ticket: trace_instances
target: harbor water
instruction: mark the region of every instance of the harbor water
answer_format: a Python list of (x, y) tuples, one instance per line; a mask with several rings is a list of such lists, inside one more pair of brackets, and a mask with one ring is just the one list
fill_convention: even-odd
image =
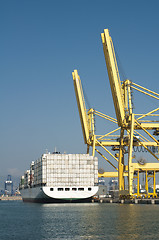
[(0, 240), (40, 240), (63, 239), (112, 239), (117, 240), (128, 239), (159, 239), (159, 205), (137, 204), (111, 204), (107, 203), (69, 204), (42, 204), (24, 203), (21, 201), (0, 201)]

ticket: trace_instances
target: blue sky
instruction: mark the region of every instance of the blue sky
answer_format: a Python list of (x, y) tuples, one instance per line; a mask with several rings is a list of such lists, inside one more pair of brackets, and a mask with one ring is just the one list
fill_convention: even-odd
[[(27, 0), (4, 1), (0, 0), (0, 49), (1, 54), (0, 61), (0, 107), (1, 111), (0, 126), (0, 160), (1, 164), (0, 173), (4, 175), (10, 173), (14, 175), (22, 173), (29, 165), (32, 160), (36, 160), (47, 149), (52, 152), (56, 146), (59, 152), (76, 153), (86, 153), (86, 147), (83, 142), (83, 138), (73, 86), (72, 71), (77, 68), (91, 106), (98, 110), (111, 116), (115, 116), (104, 57), (100, 35), (104, 28), (109, 28), (113, 41), (127, 78), (159, 93), (158, 79), (159, 73), (159, 63), (158, 59), (159, 51), (159, 18), (158, 13), (159, 1), (119, 1), (115, 0), (109, 1), (105, 0), (95, 1), (84, 0), (79, 1)], [(135, 108), (140, 112), (149, 110), (155, 103), (144, 98), (144, 101), (138, 94), (134, 100)], [(95, 128), (103, 134), (106, 127), (104, 122)], [(99, 165), (104, 166), (106, 171), (111, 169), (100, 160)]]

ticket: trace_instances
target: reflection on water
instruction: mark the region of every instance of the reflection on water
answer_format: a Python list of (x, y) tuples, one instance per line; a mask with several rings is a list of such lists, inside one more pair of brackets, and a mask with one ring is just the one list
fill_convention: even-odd
[(126, 239), (159, 239), (158, 229), (159, 227), (159, 205), (129, 205), (125, 204), (121, 205), (117, 204), (100, 204), (96, 203), (86, 204), (28, 204), (21, 202), (0, 202), (0, 239), (3, 240), (9, 239), (10, 240), (14, 239), (19, 240), (34, 240), (38, 239), (39, 240), (43, 239), (47, 240), (56, 239), (115, 239), (119, 240)]

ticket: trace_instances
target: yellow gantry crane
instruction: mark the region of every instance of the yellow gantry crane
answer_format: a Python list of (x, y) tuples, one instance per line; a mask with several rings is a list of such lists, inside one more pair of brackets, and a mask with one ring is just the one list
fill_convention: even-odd
[[(156, 138), (159, 134), (159, 121), (155, 118), (159, 116), (157, 113), (159, 107), (144, 114), (134, 114), (132, 106), (132, 89), (136, 90), (153, 98), (159, 100), (159, 94), (134, 83), (127, 79), (121, 82), (114, 49), (112, 40), (109, 34), (109, 30), (105, 29), (101, 36), (103, 45), (103, 49), (108, 73), (109, 79), (114, 105), (116, 115), (116, 119), (97, 111), (92, 108), (88, 110), (86, 108), (81, 81), (76, 69), (72, 74), (73, 76), (74, 85), (78, 107), (82, 128), (85, 144), (87, 144), (87, 153), (91, 145), (92, 149), (92, 155), (94, 155), (96, 150), (116, 171), (114, 172), (106, 172), (98, 176), (111, 177), (118, 177), (119, 187), (119, 195), (126, 195), (133, 196), (133, 188), (134, 180), (137, 179), (137, 196), (140, 196), (139, 185), (140, 187), (140, 173), (145, 174), (145, 183), (146, 195), (149, 196), (148, 187), (148, 182), (150, 178), (153, 178), (153, 196), (156, 196), (155, 188), (156, 182), (156, 172), (159, 172), (159, 163), (146, 163), (134, 162), (133, 157), (133, 147), (143, 147), (155, 160), (159, 160), (158, 156), (152, 151), (152, 147), (159, 147), (159, 143)], [(95, 135), (94, 119), (95, 115), (115, 123), (119, 126), (108, 133), (101, 135)], [(117, 164), (117, 166), (104, 155), (96, 147), (100, 147), (105, 150)], [(111, 135), (120, 130), (120, 136), (116, 139), (112, 137), (117, 135)], [(112, 146), (112, 149), (119, 151), (115, 155), (107, 148)], [(128, 189), (126, 189), (125, 178), (128, 178)], [(129, 153), (127, 159), (125, 159), (125, 152)], [(148, 120), (144, 119), (148, 116)], [(152, 130), (154, 131), (152, 135)]]

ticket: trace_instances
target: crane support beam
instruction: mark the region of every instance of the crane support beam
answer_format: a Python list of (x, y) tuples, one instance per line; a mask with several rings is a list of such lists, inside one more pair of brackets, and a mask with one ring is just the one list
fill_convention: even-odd
[(156, 99), (159, 100), (159, 97), (157, 97), (151, 94), (144, 91), (133, 86), (131, 86), (132, 88), (144, 94)]
[[(141, 123), (141, 127), (146, 129), (153, 130), (151, 129), (156, 129), (157, 128), (158, 130), (159, 126), (159, 123)], [(134, 129), (140, 129), (140, 127), (136, 128)]]
[(80, 118), (82, 129), (84, 140), (85, 144), (87, 144), (89, 140), (89, 135), (88, 118), (84, 97), (81, 81), (79, 76), (77, 70), (73, 70), (75, 71), (72, 74), (73, 78), (74, 86), (76, 97)]
[(110, 177), (110, 178), (114, 177), (118, 177), (118, 172), (105, 172), (102, 174), (98, 173), (98, 177)]
[[(154, 171), (159, 171), (159, 163), (146, 163), (143, 165), (142, 165), (138, 163), (132, 163), (132, 166), (134, 171), (139, 171), (137, 170), (142, 171), (148, 170), (146, 171), (151, 171), (156, 170)], [(128, 171), (128, 165), (125, 165), (124, 170), (124, 171)]]
[(101, 152), (100, 153), (98, 149), (95, 149), (98, 153), (99, 154), (113, 167), (118, 171), (118, 169), (113, 165), (115, 164), (112, 164)]
[(157, 143), (155, 144), (159, 144), (157, 140), (143, 127), (141, 123), (140, 125), (137, 121), (134, 121), (138, 124), (137, 125), (141, 127), (143, 131), (145, 131), (147, 134), (148, 135)]
[(146, 91), (158, 96), (159, 96), (159, 94), (155, 92), (144, 87), (140, 85), (133, 82), (132, 81), (132, 85), (133, 85), (145, 90)]
[(98, 140), (103, 139), (105, 137), (109, 136), (110, 135), (111, 137), (111, 134), (121, 129), (120, 128), (120, 127), (102, 136), (98, 137)]
[[(153, 114), (153, 113), (158, 111), (159, 109), (159, 108), (157, 108), (145, 114), (137, 114), (135, 115), (140, 115), (142, 116), (137, 119), (138, 120), (139, 120), (147, 116), (157, 116), (155, 115), (157, 114)], [(158, 116), (158, 113), (157, 115)]]
[(108, 29), (104, 29), (104, 33), (101, 34), (102, 41), (106, 64), (107, 66), (108, 73), (111, 89), (114, 105), (117, 119), (119, 127), (120, 126), (122, 126), (124, 122), (125, 118), (125, 115), (123, 98), (121, 89), (121, 85), (117, 63), (114, 51), (113, 43), (109, 34), (109, 30)]
[[(107, 147), (112, 146), (120, 146), (120, 142), (116, 141), (99, 141), (97, 138), (96, 146), (101, 146), (101, 144), (104, 146), (109, 146)], [(159, 145), (155, 142), (152, 142), (148, 141), (150, 142), (146, 142), (138, 141), (140, 142), (135, 142), (134, 141), (133, 146), (157, 146)], [(124, 142), (123, 145), (125, 146), (129, 146), (129, 144)]]
[[(101, 174), (99, 173), (98, 172), (98, 177), (107, 177), (112, 178), (110, 177), (114, 178), (112, 177), (118, 177), (118, 172), (105, 172)], [(126, 177), (128, 176), (128, 173), (126, 172), (122, 174)]]
[(98, 142), (99, 146), (101, 146), (106, 152), (110, 154), (110, 156), (112, 156), (118, 163), (118, 159), (109, 151), (107, 151), (109, 150), (105, 148), (101, 143), (96, 140)]

